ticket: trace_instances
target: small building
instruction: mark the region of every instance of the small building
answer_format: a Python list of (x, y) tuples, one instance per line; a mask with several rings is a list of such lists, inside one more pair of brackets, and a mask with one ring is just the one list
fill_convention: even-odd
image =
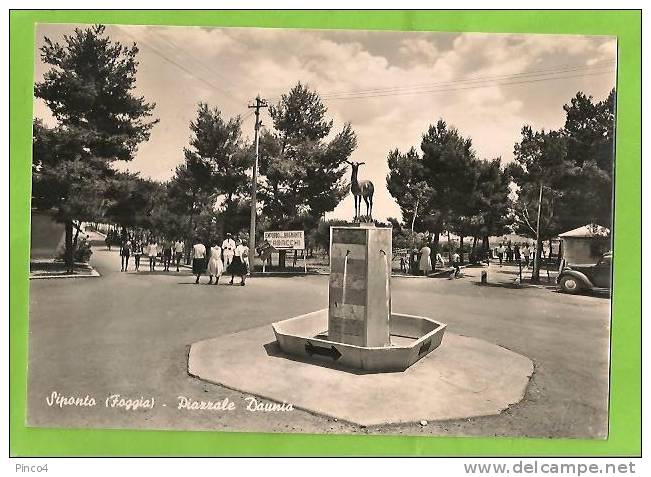
[(611, 249), (610, 231), (608, 228), (595, 224), (588, 224), (581, 227), (559, 234), (561, 242), (561, 254), (565, 263), (576, 264), (582, 264), (595, 263), (603, 254)]

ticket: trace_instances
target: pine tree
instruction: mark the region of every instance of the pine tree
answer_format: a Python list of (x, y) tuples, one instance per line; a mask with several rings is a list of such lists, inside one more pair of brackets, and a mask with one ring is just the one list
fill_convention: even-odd
[[(327, 109), (316, 92), (299, 83), (289, 93), (283, 94), (279, 102), (269, 108), (273, 124), (273, 130), (263, 132), (261, 137), (260, 168), (262, 178), (259, 196), (262, 202), (263, 217), (268, 225), (275, 228), (295, 228), (314, 229), (327, 211), (332, 211), (348, 192), (348, 187), (344, 179), (346, 168), (342, 166), (355, 150), (357, 143), (356, 136), (350, 125), (346, 124), (331, 140), (327, 140), (333, 126), (333, 121), (326, 118)], [(281, 267), (284, 257), (281, 253)]]
[(151, 129), (157, 121), (151, 118), (154, 106), (133, 93), (136, 80), (138, 47), (134, 44), (130, 47), (112, 41), (106, 36), (103, 24), (83, 29), (75, 29), (74, 34), (64, 36), (64, 44), (54, 43), (47, 37), (41, 51), (41, 60), (52, 67), (35, 86), (35, 96), (43, 100), (52, 112), (56, 125), (50, 129), (38, 120), (34, 124), (34, 148), (33, 201), (36, 207), (55, 210), (57, 219), (65, 223), (66, 235), (66, 262), (69, 272), (73, 270), (73, 221), (96, 218), (101, 212), (106, 179), (115, 175), (111, 165), (112, 161), (128, 161), (134, 158), (138, 144), (147, 140)]

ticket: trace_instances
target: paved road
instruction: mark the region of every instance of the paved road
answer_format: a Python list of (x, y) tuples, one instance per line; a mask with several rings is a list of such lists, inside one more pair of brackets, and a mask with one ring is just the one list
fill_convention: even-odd
[[(301, 411), (271, 414), (246, 411), (246, 395), (192, 378), (185, 373), (188, 345), (195, 341), (249, 329), (327, 306), (327, 276), (250, 278), (246, 287), (229, 286), (226, 281), (218, 286), (196, 285), (188, 272), (120, 272), (117, 251), (108, 252), (98, 243), (91, 261), (102, 277), (82, 279), (32, 280), (31, 293), (28, 423), (33, 426), (162, 428), (337, 433), (390, 433), (401, 434), (605, 437), (607, 430), (609, 300), (597, 297), (564, 295), (545, 288), (514, 289), (498, 284), (512, 281), (514, 269), (490, 266), (489, 277), (494, 286), (478, 286), (480, 269), (465, 269), (465, 277), (459, 280), (410, 278), (392, 280), (394, 311), (427, 316), (448, 323), (450, 332), (481, 338), (532, 358), (536, 368), (524, 400), (498, 416), (432, 423), (425, 427), (416, 424), (364, 429)], [(179, 394), (194, 399), (235, 401), (237, 412), (186, 411), (175, 409)], [(105, 407), (104, 398), (117, 393), (129, 398), (156, 398), (154, 409), (132, 411)], [(99, 403), (94, 407), (48, 407), (46, 400), (54, 390), (64, 395), (93, 396)], [(149, 270), (144, 262), (140, 270)]]

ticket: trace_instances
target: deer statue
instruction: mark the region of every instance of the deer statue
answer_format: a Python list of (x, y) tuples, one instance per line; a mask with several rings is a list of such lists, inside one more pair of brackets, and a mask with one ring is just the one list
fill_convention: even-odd
[(367, 213), (366, 215), (370, 217), (372, 216), (372, 211), (374, 188), (373, 183), (368, 180), (358, 180), (358, 170), (359, 166), (365, 164), (364, 162), (353, 162), (345, 160), (351, 167), (351, 181), (350, 190), (354, 197), (355, 205), (355, 220), (361, 215), (361, 201), (363, 197), (366, 204)]

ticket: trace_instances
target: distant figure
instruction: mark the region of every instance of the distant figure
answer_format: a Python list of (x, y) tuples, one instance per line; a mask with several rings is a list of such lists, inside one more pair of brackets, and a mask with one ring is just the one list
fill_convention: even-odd
[(227, 233), (226, 237), (221, 246), (223, 255), (224, 267), (228, 268), (231, 263), (233, 259), (236, 244), (232, 237), (231, 233)]
[(174, 242), (174, 255), (176, 267), (176, 271), (179, 272), (179, 268), (181, 260), (183, 255), (184, 249), (184, 244), (182, 240), (179, 239)]
[(137, 272), (139, 271), (140, 261), (141, 257), (143, 253), (143, 246), (141, 241), (140, 238), (138, 238), (134, 240), (133, 249), (133, 253), (135, 265), (135, 271)]
[(410, 272), (412, 275), (416, 275), (418, 270), (418, 249), (415, 248), (411, 251), (410, 256)]
[(514, 247), (514, 257), (517, 262), (520, 262), (521, 260), (521, 253), (520, 248), (518, 244), (517, 243)]
[(195, 284), (199, 283), (200, 276), (203, 274), (206, 269), (206, 247), (201, 243), (199, 239), (195, 239), (195, 244), (193, 245), (192, 256), (192, 269), (193, 273), (196, 277)]
[(164, 271), (169, 271), (169, 268), (171, 264), (173, 251), (173, 243), (166, 239), (164, 242), (163, 249), (163, 253)]
[(121, 261), (121, 271), (127, 271), (128, 267), (128, 263), (131, 252), (132, 243), (127, 237), (122, 244), (120, 251)]
[(454, 268), (454, 271), (453, 278), (459, 278), (460, 270), (460, 255), (456, 252), (455, 252), (452, 257), (452, 264)]
[(236, 243), (236, 244), (232, 261), (226, 271), (231, 275), (230, 285), (234, 284), (234, 276), (240, 276), (241, 280), (240, 285), (245, 287), (245, 281), (248, 270), (246, 259), (248, 254), (248, 248), (243, 245), (241, 240), (239, 238)]
[(146, 252), (149, 258), (149, 270), (151, 271), (155, 271), (155, 267), (157, 254), (158, 245), (154, 239), (151, 239), (149, 244), (147, 247)]
[(524, 261), (526, 268), (529, 268), (531, 251), (528, 243), (525, 243), (524, 247), (522, 251)]
[(427, 276), (432, 269), (430, 258), (431, 249), (426, 245), (421, 248), (420, 252), (419, 269), (423, 275)]
[(505, 248), (503, 244), (500, 244), (497, 249), (497, 253), (499, 261), (500, 266), (502, 266), (504, 258), (505, 250)]
[(207, 269), (207, 273), (209, 276), (209, 280), (208, 284), (212, 284), (214, 275), (215, 279), (215, 285), (218, 285), (219, 279), (223, 272), (222, 250), (216, 241), (215, 245), (210, 248), (210, 256), (208, 262)]
[(406, 262), (405, 257), (401, 255), (400, 258), (400, 270), (402, 273), (406, 273), (407, 269), (406, 268)]

